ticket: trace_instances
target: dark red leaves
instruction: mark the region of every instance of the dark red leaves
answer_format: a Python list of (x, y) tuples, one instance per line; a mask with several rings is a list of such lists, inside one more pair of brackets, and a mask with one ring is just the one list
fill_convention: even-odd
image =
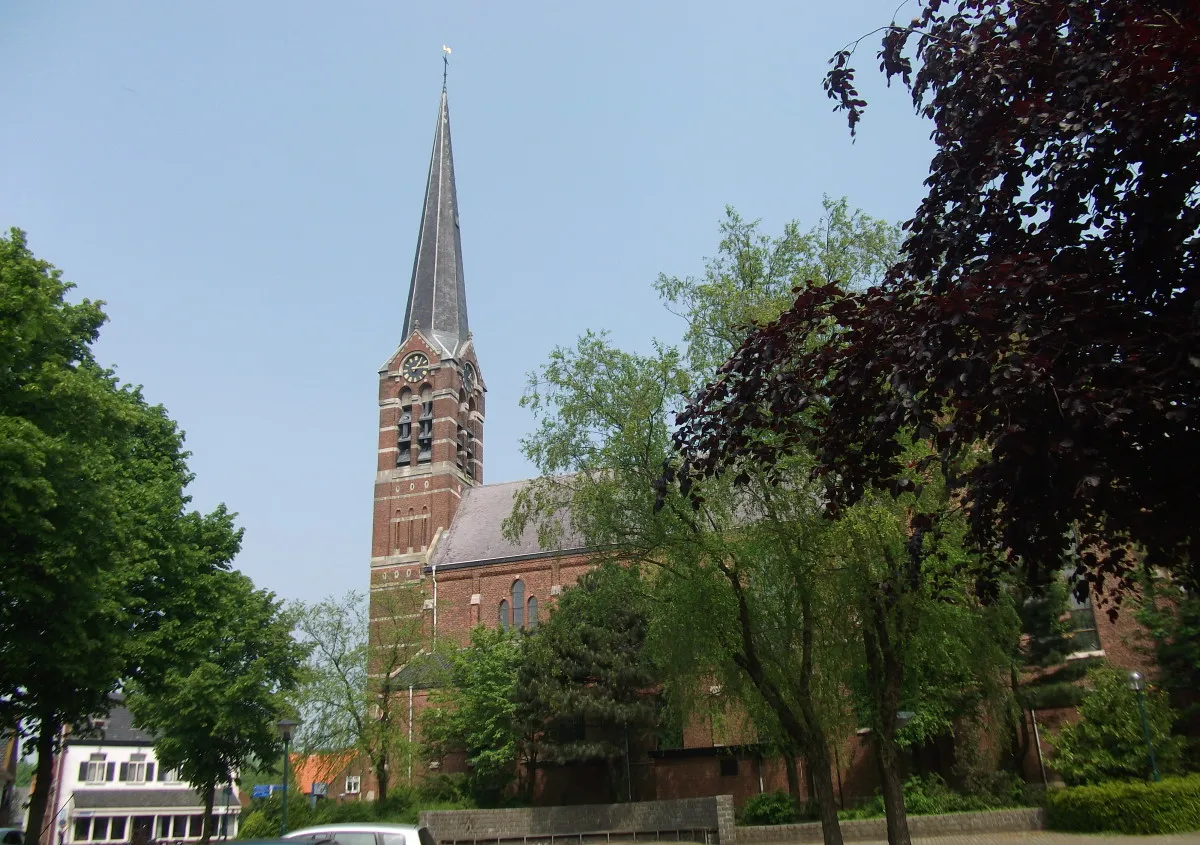
[[(858, 499), (868, 487), (909, 490), (911, 469), (900, 465), (899, 439), (918, 434), (936, 446), (944, 470), (959, 480), (978, 547), (1010, 550), (1035, 578), (1058, 566), (1068, 533), (1077, 532), (1091, 550), (1080, 573), (1094, 583), (1128, 581), (1132, 564), (1122, 545), (1140, 546), (1146, 562), (1172, 569), (1196, 585), (1200, 563), (1200, 435), (1197, 430), (1200, 365), (1200, 14), (1195, 1), (1044, 0), (1017, 3), (980, 0), (926, 2), (912, 25), (885, 29), (880, 54), (882, 71), (907, 85), (918, 111), (931, 117), (936, 148), (924, 199), (907, 225), (903, 257), (882, 287), (851, 294), (832, 284), (801, 288), (792, 309), (754, 333), (721, 370), (720, 379), (680, 415), (676, 444), (698, 475), (712, 474), (747, 461), (771, 468), (782, 453), (803, 449), (814, 455), (834, 511)], [(855, 88), (849, 50), (836, 53), (824, 86), (855, 130), (866, 104)]]

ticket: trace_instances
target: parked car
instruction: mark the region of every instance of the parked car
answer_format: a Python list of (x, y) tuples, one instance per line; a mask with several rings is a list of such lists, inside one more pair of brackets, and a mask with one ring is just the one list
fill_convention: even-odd
[(319, 825), (286, 833), (285, 839), (315, 842), (332, 839), (339, 845), (437, 845), (428, 827), (409, 825), (381, 823), (344, 823)]
[(21, 845), (24, 839), (24, 833), (20, 828), (12, 827), (0, 827), (0, 845)]

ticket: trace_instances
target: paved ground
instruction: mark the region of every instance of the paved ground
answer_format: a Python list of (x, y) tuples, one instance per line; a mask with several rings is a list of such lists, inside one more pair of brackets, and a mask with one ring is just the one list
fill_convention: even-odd
[(1017, 833), (964, 834), (936, 837), (913, 837), (913, 845), (1200, 845), (1200, 833), (1150, 836), (1130, 836), (1110, 834), (1073, 834), (1036, 831)]

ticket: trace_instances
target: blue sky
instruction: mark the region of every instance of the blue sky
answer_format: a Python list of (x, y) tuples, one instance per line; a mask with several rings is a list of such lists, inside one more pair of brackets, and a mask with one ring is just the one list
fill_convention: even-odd
[(874, 70), (877, 35), (860, 47), (861, 88), (872, 102), (855, 144), (820, 86), (831, 53), (891, 18), (896, 1), (790, 2), (444, 3), (209, 0), (203, 3), (61, 1), (0, 4), (0, 82), (6, 114), (0, 126), (0, 226), (26, 229), (35, 253), (59, 266), (83, 296), (106, 300), (109, 315), (97, 356), (168, 409), (187, 434), (197, 507), (227, 503), (247, 530), (239, 567), (282, 597), (311, 600), (367, 585), (377, 421), (377, 369), (398, 344), (441, 83), (441, 44), (451, 45), (450, 101), (471, 325), (488, 389), (485, 477), (493, 483), (532, 475), (517, 446), (534, 422), (518, 405), (528, 372), (588, 328), (609, 328), (620, 345), (644, 350), (652, 337), (675, 341), (682, 326), (658, 304), (650, 284), (658, 273), (696, 274), (718, 243), (717, 226), (727, 203), (776, 233), (786, 220), (815, 221), (825, 192), (892, 221), (908, 218), (920, 199), (932, 147), (903, 90), (886, 90)]

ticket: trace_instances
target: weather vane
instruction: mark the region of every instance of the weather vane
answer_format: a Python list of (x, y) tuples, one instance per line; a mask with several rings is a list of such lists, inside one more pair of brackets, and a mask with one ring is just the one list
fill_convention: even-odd
[(443, 90), (447, 89), (446, 88), (448, 69), (448, 58), (452, 51), (450, 47), (444, 44), (442, 47), (444, 66), (443, 81)]

